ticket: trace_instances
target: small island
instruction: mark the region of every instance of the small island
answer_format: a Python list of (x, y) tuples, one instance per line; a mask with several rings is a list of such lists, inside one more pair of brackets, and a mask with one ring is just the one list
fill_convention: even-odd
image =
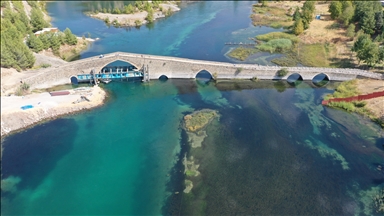
[[(204, 140), (207, 135), (204, 129), (214, 119), (219, 117), (218, 111), (207, 109), (202, 110), (196, 111), (191, 114), (184, 116), (184, 128), (187, 133), (188, 137), (188, 141), (190, 145), (193, 149), (201, 147)], [(193, 187), (193, 182), (194, 178), (200, 175), (198, 169), (200, 165), (196, 162), (193, 155), (193, 151), (190, 151), (189, 158), (186, 154), (183, 159), (184, 168), (184, 172), (186, 176), (184, 193), (190, 193)]]
[(144, 24), (152, 23), (154, 20), (165, 17), (169, 16), (175, 12), (180, 10), (175, 1), (137, 1), (127, 5), (120, 8), (109, 9), (103, 8), (99, 11), (97, 10), (90, 13), (89, 14), (91, 17), (103, 20), (106, 24), (118, 27), (125, 26), (134, 26), (138, 27)]

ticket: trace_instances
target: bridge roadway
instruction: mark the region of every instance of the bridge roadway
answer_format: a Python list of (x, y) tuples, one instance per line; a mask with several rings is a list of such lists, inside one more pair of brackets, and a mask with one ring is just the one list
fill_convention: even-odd
[[(105, 54), (103, 58), (97, 56), (66, 63), (60, 66), (47, 68), (36, 74), (24, 80), (34, 88), (46, 87), (47, 80), (56, 85), (70, 83), (70, 77), (82, 74), (89, 74), (93, 68), (97, 72), (107, 65), (115, 61), (119, 60), (127, 62), (140, 69), (145, 65), (149, 70), (149, 77), (152, 79), (158, 79), (162, 74), (170, 78), (195, 78), (197, 73), (203, 70), (210, 72), (212, 76), (218, 79), (249, 79), (255, 77), (268, 80), (281, 78), (276, 76), (276, 72), (284, 67), (274, 66), (261, 66), (253, 64), (235, 64), (223, 62), (206, 61), (172, 57), (140, 54), (120, 52)], [(290, 72), (281, 79), (287, 79), (289, 75), (296, 73), (300, 74), (304, 80), (311, 80), (318, 74), (323, 73), (327, 75), (330, 80), (343, 81), (358, 78), (384, 79), (384, 75), (379, 74), (357, 69), (324, 68), (308, 67), (285, 67)]]

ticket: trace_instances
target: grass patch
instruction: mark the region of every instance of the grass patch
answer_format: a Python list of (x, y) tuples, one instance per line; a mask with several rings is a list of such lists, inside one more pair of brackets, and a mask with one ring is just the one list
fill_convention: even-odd
[[(366, 108), (365, 105), (367, 104), (366, 101), (360, 101), (346, 102), (343, 101), (339, 102), (329, 102), (328, 106), (345, 110), (349, 112), (355, 112), (361, 115), (369, 117), (370, 119), (378, 124), (383, 128), (384, 128), (384, 122), (379, 118), (375, 117), (373, 113)], [(357, 80), (351, 80), (343, 82), (336, 88), (335, 92), (331, 95), (326, 95), (323, 99), (328, 100), (334, 98), (343, 98), (355, 96), (361, 93), (357, 90)]]
[(259, 5), (255, 4), (253, 7), (253, 13), (251, 16), (252, 21), (254, 26), (260, 25), (269, 26), (273, 28), (278, 28), (291, 26), (293, 23), (292, 18), (288, 15), (286, 10), (278, 7), (269, 6), (267, 7), (262, 7)]
[(265, 34), (256, 36), (256, 39), (267, 42), (276, 39), (288, 39), (295, 43), (299, 42), (299, 38), (297, 36), (290, 34), (282, 32), (273, 32)]
[(283, 38), (281, 39), (272, 39), (265, 43), (263, 43), (257, 46), (258, 49), (262, 51), (266, 51), (272, 53), (277, 52), (281, 53), (283, 52), (291, 49), (293, 44), (292, 45), (292, 41), (288, 39)]
[(196, 176), (196, 172), (191, 170), (187, 170), (185, 174), (187, 174), (185, 175), (189, 177)]
[(283, 56), (285, 57), (278, 58), (271, 60), (271, 62), (276, 64), (280, 66), (290, 67), (294, 67), (297, 66), (298, 62), (297, 58), (293, 58), (289, 56)]
[(303, 65), (317, 67), (329, 67), (329, 63), (327, 59), (327, 54), (325, 49), (324, 44), (300, 44), (298, 47), (298, 56), (299, 60)]
[(334, 93), (331, 95), (327, 95), (325, 98), (326, 100), (334, 98), (343, 98), (355, 96), (359, 94), (359, 92), (357, 89), (357, 80), (350, 80), (348, 81), (342, 82), (336, 89)]
[(239, 47), (231, 51), (228, 55), (229, 56), (232, 58), (242, 61), (246, 60), (249, 56), (257, 52), (258, 52), (258, 50), (254, 48), (251, 48)]

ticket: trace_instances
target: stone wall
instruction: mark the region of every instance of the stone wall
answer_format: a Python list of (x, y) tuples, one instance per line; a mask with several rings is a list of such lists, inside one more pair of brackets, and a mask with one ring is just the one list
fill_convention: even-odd
[[(262, 66), (251, 64), (237, 64), (187, 59), (174, 57), (147, 55), (119, 52), (115, 53), (107, 54), (101, 58), (98, 56), (67, 63), (63, 65), (45, 69), (23, 81), (30, 84), (32, 88), (39, 88), (46, 87), (47, 82), (58, 84), (70, 83), (70, 77), (79, 74), (89, 74), (93, 68), (97, 73), (106, 65), (117, 60), (125, 61), (135, 66), (140, 70), (144, 65), (149, 67), (150, 79), (158, 79), (162, 74), (170, 78), (195, 78), (197, 73), (205, 69), (218, 79), (249, 79), (253, 77), (260, 79), (277, 79), (276, 72), (282, 68), (277, 66)], [(324, 73), (332, 80), (343, 81), (361, 77), (377, 79), (384, 79), (383, 75), (356, 69), (323, 68), (307, 67), (286, 67), (289, 73), (281, 79), (287, 79), (291, 74), (296, 73), (300, 74), (304, 80), (312, 80), (317, 74)]]

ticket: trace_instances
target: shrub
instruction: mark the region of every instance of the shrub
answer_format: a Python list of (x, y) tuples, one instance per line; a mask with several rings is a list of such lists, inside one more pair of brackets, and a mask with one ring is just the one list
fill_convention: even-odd
[(236, 75), (240, 73), (243, 69), (244, 68), (237, 68), (235, 73)]
[(137, 26), (141, 26), (142, 24), (141, 20), (135, 20), (135, 25)]
[(288, 73), (289, 72), (287, 68), (283, 68), (277, 71), (277, 76), (282, 77), (286, 76)]
[(355, 101), (353, 102), (354, 106), (359, 108), (363, 107), (368, 103), (365, 101)]
[(252, 79), (250, 80), (255, 82), (259, 80), (258, 77), (255, 76), (251, 78)]
[(45, 64), (41, 64), (40, 67), (45, 68), (47, 68), (51, 66), (50, 64), (44, 63)]
[(338, 107), (343, 109), (349, 112), (353, 112), (355, 109), (355, 107), (353, 103), (349, 102), (346, 102), (342, 101), (340, 102), (331, 102), (330, 101), (329, 106)]
[(15, 95), (20, 96), (24, 95), (29, 89), (30, 87), (30, 85), (26, 83), (22, 83), (17, 89), (15, 93)]
[(245, 60), (251, 55), (257, 52), (258, 50), (254, 48), (251, 48), (239, 47), (231, 51), (228, 55), (233, 58), (243, 61)]

